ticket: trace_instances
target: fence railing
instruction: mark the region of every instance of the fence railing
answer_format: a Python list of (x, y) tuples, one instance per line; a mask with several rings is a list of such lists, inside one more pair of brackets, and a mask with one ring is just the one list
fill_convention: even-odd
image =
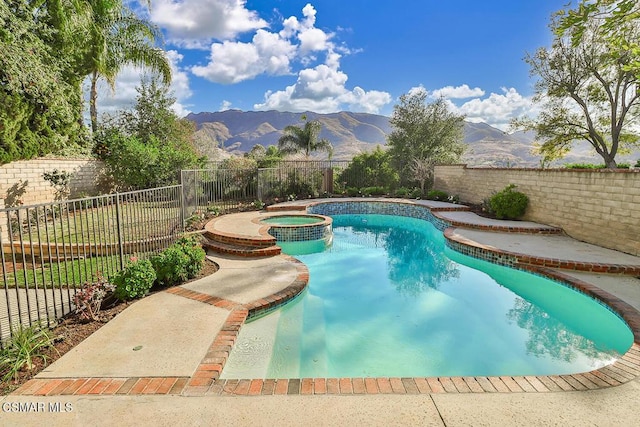
[(27, 206), (0, 209), (0, 239), (3, 287), (0, 298), (0, 342), (10, 336), (13, 328), (19, 325), (29, 326), (39, 321), (48, 325), (73, 310), (73, 296), (84, 283), (96, 280), (98, 275), (108, 278), (123, 267), (130, 256), (146, 257), (169, 246), (183, 231), (184, 215), (182, 185)]

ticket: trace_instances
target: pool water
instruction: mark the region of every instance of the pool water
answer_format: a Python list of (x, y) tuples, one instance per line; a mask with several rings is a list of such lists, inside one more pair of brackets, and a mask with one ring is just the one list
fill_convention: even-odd
[(628, 350), (634, 340), (630, 329), (617, 315), (591, 298), (545, 278), (462, 255), (446, 247), (442, 233), (425, 220), (381, 215), (338, 215), (334, 217), (334, 243), (323, 251), (295, 256), (308, 266), (310, 273), (309, 287), (300, 297), (265, 317), (244, 325), (222, 374), (222, 378), (389, 377), (529, 375), (566, 374), (593, 370), (610, 363)]
[(263, 219), (259, 222), (263, 223), (275, 225), (301, 225), (316, 224), (320, 223), (324, 221), (322, 218), (310, 216), (300, 215), (281, 215)]

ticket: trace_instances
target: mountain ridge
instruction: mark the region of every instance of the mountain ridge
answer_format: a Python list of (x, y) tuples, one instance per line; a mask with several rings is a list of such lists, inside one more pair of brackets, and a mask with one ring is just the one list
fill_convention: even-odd
[[(325, 138), (331, 142), (334, 148), (333, 160), (349, 160), (360, 153), (373, 150), (378, 145), (385, 146), (387, 136), (392, 130), (388, 116), (365, 113), (341, 112), (325, 114), (310, 112), (299, 113), (275, 111), (254, 111), (226, 110), (219, 112), (190, 113), (186, 118), (196, 123), (197, 127), (195, 142), (198, 151), (212, 160), (219, 160), (234, 155), (241, 155), (250, 151), (257, 143), (265, 146), (276, 145), (285, 127), (291, 125), (303, 126), (303, 115), (309, 120), (319, 120), (323, 126), (319, 138)], [(535, 141), (535, 133), (519, 131), (512, 133), (506, 133), (485, 123), (464, 122), (464, 142), (468, 147), (461, 161), (471, 166), (512, 167), (539, 167), (540, 157), (532, 153)], [(601, 163), (600, 158), (594, 154), (589, 144), (581, 143), (562, 161), (568, 163), (577, 163), (582, 162)], [(316, 156), (327, 156), (323, 153)]]

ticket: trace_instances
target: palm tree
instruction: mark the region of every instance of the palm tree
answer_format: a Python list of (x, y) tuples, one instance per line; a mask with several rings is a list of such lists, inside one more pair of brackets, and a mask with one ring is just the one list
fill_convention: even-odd
[(155, 46), (156, 40), (161, 40), (162, 36), (157, 26), (146, 20), (140, 18), (124, 4), (122, 0), (85, 0), (91, 9), (91, 21), (85, 44), (87, 48), (82, 65), (82, 75), (91, 75), (90, 104), (90, 113), (92, 130), (95, 134), (97, 127), (97, 83), (100, 78), (104, 78), (113, 90), (116, 78), (125, 65), (143, 66), (159, 73), (164, 83), (168, 84), (171, 80), (171, 69), (169, 61), (164, 50)]
[(285, 127), (283, 135), (278, 139), (278, 147), (283, 154), (295, 154), (300, 152), (304, 152), (307, 159), (309, 158), (311, 153), (315, 151), (326, 151), (331, 159), (333, 148), (330, 142), (326, 138), (318, 139), (323, 125), (317, 120), (307, 121), (306, 115), (302, 115), (302, 119), (305, 123), (303, 128), (292, 125)]

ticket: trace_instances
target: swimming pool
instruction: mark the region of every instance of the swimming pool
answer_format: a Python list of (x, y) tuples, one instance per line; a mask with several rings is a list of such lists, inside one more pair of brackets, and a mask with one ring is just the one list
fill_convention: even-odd
[(597, 302), (577, 292), (542, 277), (468, 257), (446, 248), (442, 234), (430, 223), (420, 219), (383, 215), (335, 215), (333, 245), (323, 252), (296, 256), (310, 268), (309, 288), (300, 297), (275, 312), (244, 326), (222, 374), (222, 378), (288, 378), (321, 377), (545, 375), (589, 371), (610, 363), (629, 348), (633, 341), (631, 331), (618, 316)]

